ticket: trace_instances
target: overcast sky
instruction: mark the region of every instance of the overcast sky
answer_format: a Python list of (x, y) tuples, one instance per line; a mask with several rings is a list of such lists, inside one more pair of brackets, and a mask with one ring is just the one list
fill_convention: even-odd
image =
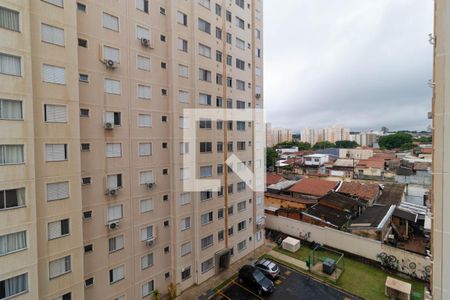
[(427, 112), (431, 110), (431, 90), (426, 83), (432, 76), (432, 47), (428, 42), (428, 34), (433, 31), (433, 0), (264, 0), (265, 99), (266, 120), (274, 126), (281, 126), (298, 130), (304, 127), (318, 127), (341, 123), (355, 130), (386, 127), (392, 130), (407, 129), (425, 130), (428, 125)]

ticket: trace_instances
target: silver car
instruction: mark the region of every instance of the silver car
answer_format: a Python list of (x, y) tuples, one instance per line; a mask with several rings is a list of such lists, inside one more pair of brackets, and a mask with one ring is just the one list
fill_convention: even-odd
[(273, 280), (277, 279), (280, 275), (280, 271), (279, 267), (275, 263), (270, 260), (266, 259), (261, 259), (254, 262), (253, 265), (261, 271), (269, 278)]

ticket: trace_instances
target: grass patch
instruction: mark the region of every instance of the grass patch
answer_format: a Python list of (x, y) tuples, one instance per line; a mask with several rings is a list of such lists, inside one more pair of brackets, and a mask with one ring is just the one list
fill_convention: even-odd
[[(384, 286), (387, 275), (408, 282), (412, 284), (412, 293), (418, 293), (421, 297), (416, 299), (423, 299), (424, 283), (420, 281), (412, 279), (406, 280), (403, 278), (388, 274), (376, 267), (345, 257), (344, 258), (344, 272), (336, 283), (311, 273), (306, 272), (311, 276), (318, 278), (327, 283), (345, 290), (351, 293), (370, 300), (385, 300), (389, 298), (384, 295)], [(275, 247), (273, 250), (298, 259), (303, 261), (307, 260), (311, 251), (308, 247), (301, 247), (297, 252), (293, 253)], [(322, 254), (332, 258), (336, 258), (336, 254), (321, 250)], [(287, 263), (288, 266), (300, 271), (299, 269)]]
[(235, 279), (237, 278), (237, 274), (234, 274), (233, 276), (229, 278), (224, 281), (218, 286), (213, 289), (215, 293), (217, 293), (227, 286), (227, 285)]

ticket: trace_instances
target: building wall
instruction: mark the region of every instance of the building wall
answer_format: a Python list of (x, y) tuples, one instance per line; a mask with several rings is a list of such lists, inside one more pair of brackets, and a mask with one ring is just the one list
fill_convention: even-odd
[(450, 66), (448, 62), (450, 50), (450, 5), (449, 1), (439, 0), (435, 2), (435, 30), (434, 71), (433, 116), (433, 188), (433, 225), (432, 244), (433, 266), (432, 291), (434, 299), (446, 299), (450, 298), (450, 290), (447, 284), (450, 279), (450, 257), (446, 254), (450, 252), (450, 213), (448, 197), (450, 190), (450, 161), (448, 158), (448, 152), (450, 148), (448, 134), (446, 130), (450, 125), (450, 120), (448, 108), (450, 99), (448, 95), (450, 84)]
[(298, 202), (296, 201), (290, 201), (282, 199), (277, 198), (266, 194), (264, 198), (265, 200), (265, 206), (269, 206), (276, 207), (280, 208), (281, 207), (288, 208), (303, 209), (301, 210), (306, 209), (306, 205)]

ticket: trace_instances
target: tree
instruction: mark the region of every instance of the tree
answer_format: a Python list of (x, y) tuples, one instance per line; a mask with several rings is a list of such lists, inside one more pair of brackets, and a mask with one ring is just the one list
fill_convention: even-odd
[(322, 142), (317, 142), (313, 147), (314, 150), (323, 149), (331, 148), (335, 148), (336, 146), (335, 144), (327, 141), (320, 141)]
[(288, 142), (283, 142), (276, 145), (275, 147), (278, 148), (287, 148), (298, 147), (298, 149), (299, 151), (304, 150), (309, 150), (311, 149), (311, 145), (309, 143), (305, 142), (301, 142), (287, 141)]
[(412, 147), (412, 137), (410, 134), (402, 132), (397, 132), (397, 133), (381, 137), (380, 138), (378, 142), (380, 146), (380, 147), (388, 149), (400, 148), (404, 148), (404, 150), (413, 148)]
[(339, 148), (343, 148), (348, 149), (355, 148), (359, 146), (357, 142), (353, 141), (346, 140), (342, 140), (340, 141), (336, 141), (336, 147)]
[(266, 148), (266, 168), (275, 166), (276, 161), (278, 157), (278, 153), (272, 148)]
[(384, 134), (390, 131), (389, 130), (387, 127), (383, 126), (382, 128), (381, 126), (381, 130), (383, 133)]

